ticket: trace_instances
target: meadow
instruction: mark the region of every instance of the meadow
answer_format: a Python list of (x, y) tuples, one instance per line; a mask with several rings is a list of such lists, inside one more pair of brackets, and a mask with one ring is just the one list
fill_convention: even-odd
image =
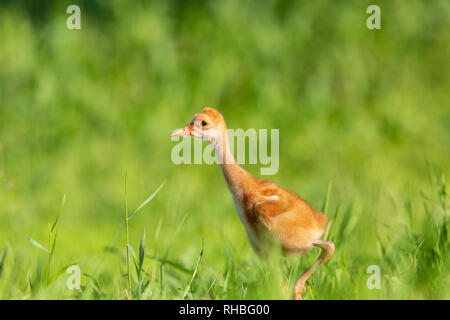
[[(0, 1), (0, 299), (291, 299), (294, 281), (317, 258), (317, 248), (302, 258), (271, 257), (268, 262), (260, 259), (252, 252), (218, 165), (175, 165), (171, 160), (171, 132), (189, 122), (193, 115), (208, 106), (221, 110), (229, 128), (279, 128), (279, 171), (275, 176), (262, 176), (299, 194), (315, 208), (334, 218), (329, 238), (337, 245), (334, 257), (310, 277), (304, 299), (450, 299), (450, 212), (447, 180), (450, 176), (450, 4), (447, 0), (375, 1), (381, 7), (381, 30), (368, 30), (366, 9), (373, 1), (178, 1), (74, 1), (81, 7), (81, 30), (66, 29), (66, 9), (73, 1)], [(67, 267), (74, 265), (81, 269), (81, 288), (72, 290), (67, 287)], [(368, 288), (369, 266), (380, 267), (380, 288)], [(258, 177), (260, 164), (243, 166)]]

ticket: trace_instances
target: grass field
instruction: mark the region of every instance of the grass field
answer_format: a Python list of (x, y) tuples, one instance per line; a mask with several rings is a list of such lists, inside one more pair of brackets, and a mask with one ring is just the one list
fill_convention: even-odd
[[(252, 252), (218, 165), (174, 165), (170, 158), (173, 143), (168, 135), (187, 122), (206, 105), (221, 110), (230, 128), (275, 128), (280, 130), (279, 173), (264, 177), (297, 193), (317, 209), (334, 218), (330, 238), (337, 245), (334, 257), (311, 276), (304, 299), (450, 299), (450, 216), (447, 180), (450, 176), (450, 1), (376, 1), (381, 9), (382, 30), (366, 29), (366, 8), (374, 1), (202, 1), (191, 4), (185, 1), (75, 1), (81, 8), (82, 30), (66, 29), (66, 8), (74, 1), (0, 1), (0, 299), (291, 299), (293, 282), (317, 258), (317, 248), (302, 258), (275, 257), (263, 262)], [(81, 289), (69, 290), (67, 267), (77, 264), (81, 271)], [(368, 289), (368, 266), (380, 267), (380, 289)], [(155, 196), (125, 223), (124, 220), (163, 184)], [(243, 166), (259, 177), (260, 164)]]

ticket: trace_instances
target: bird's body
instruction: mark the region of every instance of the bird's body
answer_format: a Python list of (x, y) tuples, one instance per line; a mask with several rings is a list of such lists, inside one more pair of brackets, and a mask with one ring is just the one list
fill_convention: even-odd
[[(261, 245), (268, 234), (272, 236), (281, 247), (285, 255), (306, 254), (313, 246), (311, 241), (321, 239), (326, 221), (326, 217), (322, 214), (315, 212), (308, 203), (292, 192), (273, 183), (255, 178), (246, 171), (236, 165), (221, 165), (229, 167), (223, 169), (224, 176), (234, 199), (235, 205), (241, 220), (244, 225), (251, 243), (256, 252), (261, 253)], [(240, 178), (231, 180), (228, 175), (238, 176)]]
[(301, 293), (304, 289), (304, 284), (313, 271), (331, 257), (334, 251), (334, 243), (320, 239), (324, 232), (326, 221), (326, 216), (313, 210), (309, 204), (294, 193), (271, 182), (256, 178), (237, 164), (229, 148), (225, 122), (222, 116), (217, 110), (206, 108), (200, 113), (195, 115), (191, 122), (186, 127), (173, 131), (172, 136), (191, 136), (201, 138), (210, 142), (214, 147), (221, 166), (222, 172), (233, 197), (238, 214), (244, 226), (253, 249), (260, 254), (264, 254), (266, 248), (265, 243), (275, 243), (280, 245), (284, 255), (303, 255), (316, 246), (322, 249), (321, 255), (315, 264), (302, 275), (295, 286), (295, 299), (301, 299)]

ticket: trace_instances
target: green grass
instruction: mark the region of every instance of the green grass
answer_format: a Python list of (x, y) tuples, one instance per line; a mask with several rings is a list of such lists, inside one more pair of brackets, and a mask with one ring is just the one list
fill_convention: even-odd
[[(337, 245), (333, 258), (314, 273), (307, 285), (306, 299), (450, 299), (449, 209), (448, 180), (450, 176), (450, 61), (450, 11), (448, 0), (380, 1), (383, 29), (374, 31), (365, 28), (366, 10), (371, 1), (228, 1), (191, 4), (174, 0), (155, 3), (114, 1), (78, 1), (82, 14), (82, 30), (66, 30), (66, 1), (47, 2), (36, 9), (34, 1), (4, 1), (0, 3), (0, 217), (0, 299), (290, 299), (296, 278), (318, 257), (317, 248), (302, 258), (284, 258), (274, 255), (267, 261), (260, 260), (252, 251), (219, 168), (215, 165), (174, 165), (169, 158), (174, 144), (168, 134), (186, 123), (206, 105), (221, 110), (230, 128), (280, 128), (280, 169), (276, 176), (263, 176), (297, 193), (317, 209), (334, 218), (329, 237)], [(77, 264), (81, 271), (81, 290), (68, 290), (66, 268)], [(366, 269), (373, 264), (381, 268), (381, 289), (368, 290)], [(243, 166), (258, 177), (260, 165)]]

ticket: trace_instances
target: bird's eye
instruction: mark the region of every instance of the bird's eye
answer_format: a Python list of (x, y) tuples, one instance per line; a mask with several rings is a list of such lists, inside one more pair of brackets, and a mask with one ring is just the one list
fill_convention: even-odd
[(206, 126), (207, 124), (207, 122), (203, 120), (202, 123), (201, 121), (202, 126)]

